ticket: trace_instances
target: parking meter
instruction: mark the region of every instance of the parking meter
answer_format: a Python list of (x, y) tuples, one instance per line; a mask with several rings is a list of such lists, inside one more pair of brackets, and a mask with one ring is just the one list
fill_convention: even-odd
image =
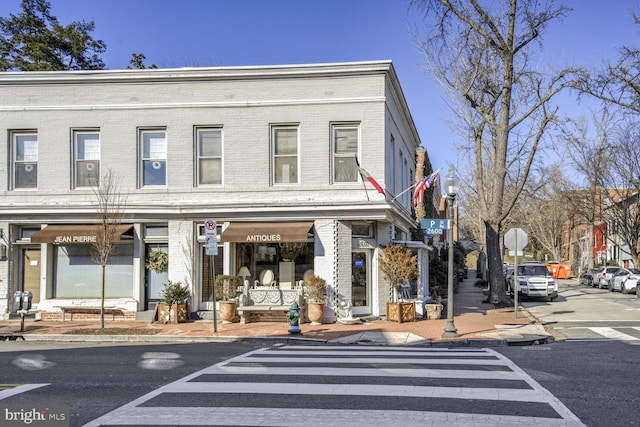
[(22, 308), (23, 310), (27, 310), (31, 309), (32, 293), (33, 292), (27, 291), (22, 293)]
[(14, 300), (13, 311), (18, 312), (22, 307), (22, 292), (20, 291), (16, 291), (14, 294)]

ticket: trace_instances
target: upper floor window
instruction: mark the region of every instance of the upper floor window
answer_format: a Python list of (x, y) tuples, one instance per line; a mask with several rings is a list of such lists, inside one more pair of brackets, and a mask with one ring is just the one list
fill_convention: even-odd
[(74, 131), (75, 179), (74, 187), (95, 187), (99, 186), (100, 168), (100, 135), (98, 131)]
[(273, 157), (272, 161), (273, 173), (272, 179), (274, 184), (287, 184), (298, 183), (298, 126), (274, 126), (272, 129), (272, 149)]
[(166, 169), (167, 157), (166, 130), (141, 130), (140, 134), (142, 157), (142, 186), (161, 186), (166, 185), (167, 181)]
[(359, 174), (356, 165), (356, 156), (358, 152), (359, 144), (359, 130), (358, 126), (350, 125), (332, 125), (333, 165), (333, 178), (334, 182), (357, 182)]
[(15, 189), (33, 189), (37, 188), (38, 145), (37, 133), (28, 133), (15, 133), (12, 135), (13, 145), (13, 185)]
[(196, 129), (197, 153), (197, 185), (222, 184), (222, 129), (216, 128), (200, 128)]

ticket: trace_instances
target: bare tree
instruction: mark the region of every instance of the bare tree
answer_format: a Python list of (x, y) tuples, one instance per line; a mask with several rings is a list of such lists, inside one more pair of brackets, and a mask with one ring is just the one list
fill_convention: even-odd
[(600, 186), (608, 189), (609, 199), (605, 202), (604, 218), (609, 226), (608, 238), (615, 239), (614, 244), (622, 244), (623, 248), (630, 256), (635, 266), (640, 265), (640, 132), (640, 124), (636, 122), (628, 122), (621, 126), (614, 139), (614, 147), (606, 173), (602, 174)]
[[(624, 46), (619, 48), (617, 62), (605, 64), (601, 71), (583, 75), (581, 79), (575, 81), (575, 88), (582, 93), (590, 95), (608, 104), (616, 105), (629, 112), (636, 114), (640, 113), (640, 81), (637, 77), (640, 73), (640, 49), (636, 46)], [(635, 13), (631, 12), (631, 16), (635, 24), (640, 24), (640, 19)]]
[(565, 200), (565, 196), (567, 187), (560, 164), (555, 164), (542, 170), (537, 181), (531, 183), (530, 188), (522, 199), (522, 205), (520, 211), (522, 215), (520, 221), (528, 232), (531, 239), (537, 241), (539, 245), (546, 253), (550, 254), (553, 260), (562, 260), (562, 248), (564, 241), (566, 226), (572, 216), (572, 211)]
[(600, 226), (603, 221), (607, 223), (609, 231), (606, 235), (608, 242), (617, 245), (629, 254), (635, 265), (640, 265), (640, 201), (638, 196), (640, 192), (640, 124), (628, 118), (621, 121), (616, 119), (616, 115), (609, 113), (610, 104), (592, 119), (595, 126), (595, 137), (590, 137), (587, 121), (583, 120), (572, 123), (572, 127), (567, 126), (563, 135), (573, 167), (586, 182), (586, 187), (567, 193), (565, 199), (592, 228)]
[[(491, 287), (490, 302), (496, 304), (509, 302), (505, 292), (505, 283), (500, 245), (501, 227), (512, 209), (526, 182), (536, 155), (549, 128), (557, 120), (557, 108), (551, 105), (552, 98), (567, 86), (569, 78), (578, 69), (568, 68), (554, 72), (550, 70), (539, 71), (532, 52), (532, 43), (537, 42), (549, 23), (563, 16), (569, 9), (554, 1), (520, 0), (483, 1), (477, 0), (413, 0), (411, 4), (423, 10), (427, 19), (431, 18), (428, 35), (420, 46), (427, 60), (428, 70), (448, 93), (466, 128), (474, 163), (471, 176), (466, 180), (477, 194), (477, 206), (485, 229), (489, 276)], [(513, 191), (506, 192), (506, 184), (513, 186)]]
[(116, 254), (119, 246), (120, 237), (122, 233), (122, 229), (121, 225), (127, 198), (121, 191), (119, 181), (117, 177), (112, 170), (108, 170), (101, 179), (99, 185), (93, 189), (97, 200), (97, 211), (98, 221), (96, 225), (96, 241), (92, 243), (93, 249), (92, 259), (101, 266), (101, 308), (100, 327), (104, 329), (105, 286), (106, 284), (106, 268), (112, 255)]

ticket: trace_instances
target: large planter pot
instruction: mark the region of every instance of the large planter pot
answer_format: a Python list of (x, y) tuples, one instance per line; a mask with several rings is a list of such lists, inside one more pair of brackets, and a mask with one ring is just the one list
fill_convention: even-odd
[(182, 323), (187, 322), (189, 316), (188, 309), (188, 305), (185, 301), (185, 303), (176, 303), (171, 305), (164, 303), (159, 303), (157, 306), (157, 321), (165, 323)]
[(425, 306), (426, 308), (425, 313), (426, 311), (426, 315), (429, 320), (433, 320), (440, 319), (443, 308), (443, 304), (426, 304)]
[(395, 303), (389, 302), (387, 303), (386, 318), (389, 321), (396, 321), (400, 323), (411, 321), (415, 321), (416, 313), (415, 306), (415, 302), (399, 302)]
[(323, 323), (325, 305), (322, 303), (307, 303), (307, 312), (308, 318), (312, 325), (318, 325)]
[(221, 319), (223, 323), (233, 323), (236, 317), (236, 313), (237, 303), (234, 301), (220, 301), (218, 304), (218, 310), (220, 315), (220, 319)]

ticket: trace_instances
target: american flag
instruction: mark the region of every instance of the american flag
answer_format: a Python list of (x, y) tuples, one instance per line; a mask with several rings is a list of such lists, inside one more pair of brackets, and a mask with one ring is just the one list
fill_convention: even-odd
[(413, 202), (414, 210), (418, 210), (424, 199), (424, 191), (432, 186), (438, 176), (440, 169), (432, 173), (420, 181), (415, 185), (413, 197)]

